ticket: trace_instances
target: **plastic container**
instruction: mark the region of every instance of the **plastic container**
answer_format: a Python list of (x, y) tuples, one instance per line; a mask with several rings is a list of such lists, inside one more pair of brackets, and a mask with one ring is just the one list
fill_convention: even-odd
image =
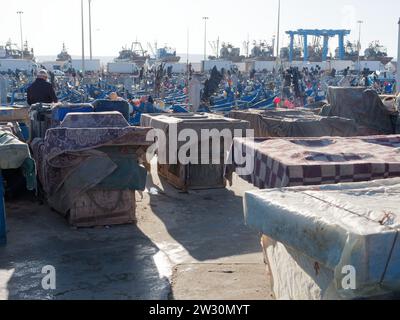
[(128, 122), (130, 119), (129, 108), (129, 104), (128, 102), (123, 100), (119, 101), (105, 100), (97, 100), (92, 103), (94, 108), (95, 113), (96, 112), (102, 112), (117, 111), (121, 113)]
[(65, 105), (61, 105), (57, 106), (52, 109), (52, 119), (56, 121), (62, 122), (67, 114), (72, 112), (76, 113), (89, 112), (93, 112), (94, 110), (93, 106), (90, 104), (67, 104)]
[(28, 126), (24, 123), (21, 122), (20, 121), (19, 126), (21, 130), (21, 132), (25, 142), (28, 141), (29, 141), (30, 135), (30, 130)]

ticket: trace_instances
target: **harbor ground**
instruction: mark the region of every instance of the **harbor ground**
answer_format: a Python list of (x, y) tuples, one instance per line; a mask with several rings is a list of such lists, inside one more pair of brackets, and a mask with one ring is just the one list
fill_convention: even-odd
[[(0, 248), (0, 299), (176, 299), (188, 299), (211, 300), (219, 299), (246, 300), (262, 300), (273, 299), (261, 251), (259, 234), (244, 225), (242, 198), (244, 192), (255, 188), (235, 176), (233, 187), (211, 190), (180, 192), (158, 178), (153, 163), (152, 174), (148, 179), (146, 191), (141, 195), (136, 192), (138, 225), (131, 225), (83, 229), (71, 228), (64, 218), (33, 199), (24, 199), (7, 203), (8, 245)], [(46, 290), (42, 289), (42, 268), (48, 265), (54, 266), (56, 271), (56, 290)]]

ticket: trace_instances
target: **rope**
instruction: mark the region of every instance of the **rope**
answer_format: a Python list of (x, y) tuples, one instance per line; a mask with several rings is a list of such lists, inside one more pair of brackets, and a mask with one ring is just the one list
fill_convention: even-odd
[[(361, 218), (371, 221), (369, 222), (380, 223), (370, 218), (353, 211), (339, 205), (337, 205), (313, 195), (311, 195), (306, 192), (301, 191), (298, 193), (302, 193), (310, 197), (320, 201), (324, 203), (328, 204), (337, 208), (348, 212), (349, 213), (356, 215)], [(390, 226), (385, 226), (393, 230), (398, 230), (396, 229), (395, 229)]]
[(396, 231), (395, 237), (393, 242), (392, 245), (389, 255), (388, 259), (385, 265), (384, 271), (380, 280), (379, 284), (382, 285), (383, 282), (389, 265), (390, 260), (391, 260), (394, 248), (398, 238), (399, 232), (400, 231)]
[[(389, 264), (391, 260), (396, 243), (398, 238), (399, 232), (398, 228), (394, 228), (386, 225), (385, 227), (387, 227), (392, 230), (396, 231), (395, 235), (394, 240), (392, 244), (388, 258), (385, 264), (385, 267), (382, 275), (380, 279), (379, 285), (381, 286), (384, 280)], [(327, 204), (331, 205), (337, 208), (348, 212), (351, 214), (357, 215), (357, 216), (365, 219), (375, 223), (379, 223), (380, 225), (384, 225), (381, 223), (364, 216), (353, 211), (338, 205), (334, 204), (323, 199), (318, 198), (317, 196), (311, 195), (306, 192), (301, 192), (300, 190), (300, 193), (302, 193), (310, 197), (320, 201)], [(396, 192), (392, 193), (390, 194), (399, 194)], [(382, 222), (384, 221), (383, 219)]]

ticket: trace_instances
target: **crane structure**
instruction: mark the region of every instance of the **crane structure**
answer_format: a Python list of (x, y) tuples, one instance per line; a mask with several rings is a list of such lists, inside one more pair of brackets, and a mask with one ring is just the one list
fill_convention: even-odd
[(330, 38), (338, 36), (339, 40), (339, 59), (344, 59), (345, 53), (345, 49), (344, 40), (345, 36), (350, 35), (350, 30), (341, 29), (339, 30), (331, 30), (321, 29), (323, 30), (315, 29), (299, 29), (295, 31), (286, 31), (290, 38), (289, 53), (289, 61), (293, 62), (294, 41), (294, 37), (298, 36), (303, 38), (303, 47), (304, 52), (303, 57), (304, 61), (307, 62), (309, 58), (308, 43), (308, 37), (313, 36), (317, 38), (323, 37), (322, 62), (326, 61), (328, 54), (329, 40)]

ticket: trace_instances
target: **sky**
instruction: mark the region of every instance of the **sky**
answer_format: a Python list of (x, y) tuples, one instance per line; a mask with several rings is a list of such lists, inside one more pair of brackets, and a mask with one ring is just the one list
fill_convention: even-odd
[[(222, 42), (229, 42), (241, 48), (246, 39), (271, 41), (273, 36), (277, 34), (277, 16), (278, 0), (111, 0), (92, 0), (92, 38), (94, 56), (117, 56), (122, 46), (129, 45), (137, 39), (147, 50), (147, 43), (153, 44), (157, 41), (159, 47), (166, 45), (176, 48), (178, 53), (186, 53), (189, 33), (189, 53), (201, 55), (204, 51), (204, 25), (203, 16), (209, 16), (207, 31), (208, 41), (214, 41), (219, 37)], [(388, 48), (389, 55), (397, 57), (398, 21), (400, 14), (400, 0), (373, 1), (369, 0), (337, 0), (333, 1), (317, 0), (282, 0), (281, 25), (281, 46), (288, 44), (288, 38), (284, 31), (302, 28), (323, 29), (350, 29), (352, 32), (348, 39), (355, 42), (358, 38), (358, 20), (364, 21), (362, 28), (362, 45), (364, 49), (372, 40), (378, 40)], [(20, 29), (17, 11), (22, 10), (23, 39), (28, 41), (30, 46), (34, 48), (36, 55), (55, 55), (59, 53), (64, 41), (70, 54), (81, 55), (81, 29), (80, 0), (16, 0), (10, 1), (0, 0), (1, 7), (0, 32), (0, 44), (5, 43), (9, 38), (15, 43), (20, 43)], [(89, 54), (88, 33), (88, 0), (84, 0), (85, 12), (85, 22), (86, 54)], [(331, 39), (330, 45), (333, 50), (337, 47), (337, 39)], [(207, 54), (213, 54), (212, 48), (207, 44)]]

